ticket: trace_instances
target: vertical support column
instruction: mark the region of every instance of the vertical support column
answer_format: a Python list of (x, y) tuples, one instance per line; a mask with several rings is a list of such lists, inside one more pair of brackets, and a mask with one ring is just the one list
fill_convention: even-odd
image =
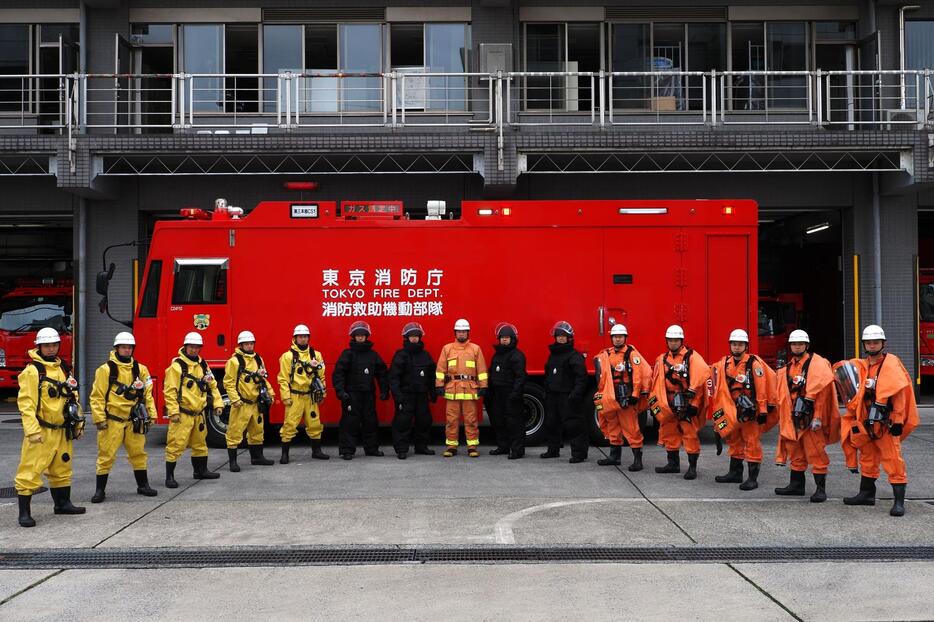
[[(845, 323), (845, 352), (852, 357), (854, 345), (859, 342), (859, 331), (868, 324), (880, 324), (886, 332), (888, 349), (902, 359), (912, 376), (916, 373), (917, 341), (915, 269), (918, 246), (917, 194), (912, 192), (896, 195), (878, 195), (877, 205), (873, 198), (874, 181), (868, 176), (855, 180), (855, 206), (844, 215), (845, 232), (843, 265), (844, 269)], [(854, 292), (854, 255), (858, 256), (858, 292)], [(857, 328), (854, 304), (857, 299), (859, 324)]]

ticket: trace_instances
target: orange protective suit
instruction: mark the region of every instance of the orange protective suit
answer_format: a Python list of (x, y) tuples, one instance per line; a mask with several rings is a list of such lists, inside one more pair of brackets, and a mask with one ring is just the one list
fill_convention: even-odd
[[(675, 353), (667, 352), (659, 356), (654, 365), (651, 392), (648, 403), (650, 410), (659, 423), (659, 442), (669, 451), (678, 451), (682, 444), (688, 454), (700, 454), (698, 431), (706, 424), (705, 409), (707, 397), (707, 383), (710, 377), (710, 368), (699, 354), (683, 346)], [(689, 400), (690, 406), (697, 410), (692, 415), (680, 417), (673, 412), (671, 404), (676, 394), (687, 390), (693, 393)]]
[[(857, 455), (862, 476), (874, 479), (879, 478), (881, 462), (891, 484), (907, 484), (906, 466), (901, 454), (900, 443), (919, 425), (920, 421), (910, 376), (898, 356), (884, 352), (880, 361), (870, 364), (869, 359), (852, 359), (860, 374), (859, 389), (854, 398), (847, 404), (841, 427), (842, 444), (848, 467), (855, 468)], [(869, 426), (866, 421), (873, 402), (888, 406), (888, 424), (901, 426), (900, 436), (893, 435), (888, 425)], [(874, 397), (867, 389), (867, 384), (874, 384)]]
[[(763, 456), (760, 436), (768, 420), (770, 388), (767, 373), (767, 365), (757, 357), (746, 352), (737, 360), (732, 356), (728, 356), (714, 364), (711, 371), (715, 380), (714, 396), (712, 402), (714, 429), (728, 444), (730, 458), (755, 463), (761, 463)], [(749, 420), (740, 420), (741, 414), (737, 412), (736, 400), (746, 395), (754, 405), (754, 412)]]
[[(776, 451), (776, 463), (783, 464), (790, 460), (792, 471), (804, 472), (810, 464), (814, 475), (827, 474), (829, 462), (825, 447), (840, 441), (840, 417), (833, 382), (833, 373), (829, 360), (806, 351), (801, 357), (792, 356), (787, 366), (778, 370), (779, 380), (779, 436)], [(820, 421), (820, 425), (816, 430), (809, 424), (800, 429), (796, 426), (793, 416), (794, 403), (799, 397), (814, 401), (812, 421)]]
[[(639, 426), (638, 413), (645, 409), (652, 379), (652, 368), (637, 350), (627, 344), (620, 348), (610, 347), (600, 352), (595, 358), (595, 369), (599, 371), (597, 378), (597, 390), (594, 399), (600, 429), (611, 445), (620, 446), (626, 441), (632, 449), (642, 448), (644, 439)], [(616, 388), (621, 385), (628, 387), (632, 396), (626, 404), (621, 404), (616, 397)]]
[(437, 361), (435, 386), (439, 388), (443, 387), (446, 401), (446, 446), (457, 447), (459, 443), (459, 423), (462, 416), (468, 448), (479, 446), (479, 390), (488, 388), (488, 370), (480, 347), (469, 340), (463, 343), (455, 341), (444, 346)]

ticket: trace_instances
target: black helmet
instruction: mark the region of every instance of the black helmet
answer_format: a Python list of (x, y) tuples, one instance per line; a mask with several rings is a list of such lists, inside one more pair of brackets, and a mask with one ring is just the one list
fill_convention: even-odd
[(518, 335), (517, 330), (515, 326), (509, 323), (501, 322), (503, 323), (498, 324), (495, 331), (495, 338), (510, 337), (516, 339)]

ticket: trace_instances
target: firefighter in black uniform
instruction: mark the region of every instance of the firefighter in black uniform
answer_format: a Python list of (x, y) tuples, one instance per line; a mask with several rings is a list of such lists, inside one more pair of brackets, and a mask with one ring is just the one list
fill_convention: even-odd
[(375, 388), (378, 383), (381, 400), (388, 400), (389, 391), (385, 361), (373, 349), (373, 344), (369, 339), (371, 333), (369, 325), (362, 321), (356, 321), (351, 326), (349, 332), (351, 339), (349, 347), (342, 352), (334, 368), (332, 379), (334, 388), (342, 404), (342, 414), (339, 425), (339, 452), (343, 460), (352, 460), (362, 430), (362, 442), (366, 456), (384, 456), (378, 445), (378, 424), (375, 399)]
[(403, 347), (395, 352), (391, 362), (388, 374), (389, 385), (395, 402), (395, 412), (392, 424), (393, 445), (399, 459), (406, 459), (412, 442), (414, 421), (414, 453), (421, 455), (435, 455), (429, 447), (432, 418), (429, 408), (429, 399), (433, 402), (437, 399), (434, 389), (435, 362), (430, 354), (425, 350), (423, 341), (424, 331), (421, 325), (415, 322), (410, 322), (402, 329)]
[(562, 438), (562, 430), (571, 447), (570, 464), (586, 461), (589, 448), (589, 431), (582, 410), (587, 377), (583, 354), (574, 348), (572, 327), (567, 321), (558, 321), (550, 331), (555, 340), (549, 347), (550, 353), (544, 369), (545, 409), (545, 420), (548, 448), (539, 458), (559, 458)]
[(489, 387), (485, 403), (497, 440), (497, 447), (488, 452), (492, 455), (508, 454), (508, 460), (524, 458), (525, 448), (525, 421), (523, 415), (523, 393), (527, 376), (525, 355), (517, 348), (518, 342), (517, 329), (512, 324), (502, 323), (497, 326), (495, 333), (498, 343), (494, 345), (495, 352), (489, 367)]

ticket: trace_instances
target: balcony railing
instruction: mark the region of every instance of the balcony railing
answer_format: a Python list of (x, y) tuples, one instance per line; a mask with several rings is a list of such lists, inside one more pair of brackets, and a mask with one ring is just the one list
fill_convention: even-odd
[(903, 71), (585, 72), (435, 73), (391, 72), (387, 73), (141, 74), (0, 75), (0, 133), (76, 133), (109, 131), (119, 133), (199, 132), (210, 133), (262, 133), (338, 127), (356, 128), (459, 127), (502, 132), (504, 128), (592, 127), (719, 126), (809, 126), (815, 128), (853, 130), (864, 128), (931, 128), (934, 93), (930, 70)]

